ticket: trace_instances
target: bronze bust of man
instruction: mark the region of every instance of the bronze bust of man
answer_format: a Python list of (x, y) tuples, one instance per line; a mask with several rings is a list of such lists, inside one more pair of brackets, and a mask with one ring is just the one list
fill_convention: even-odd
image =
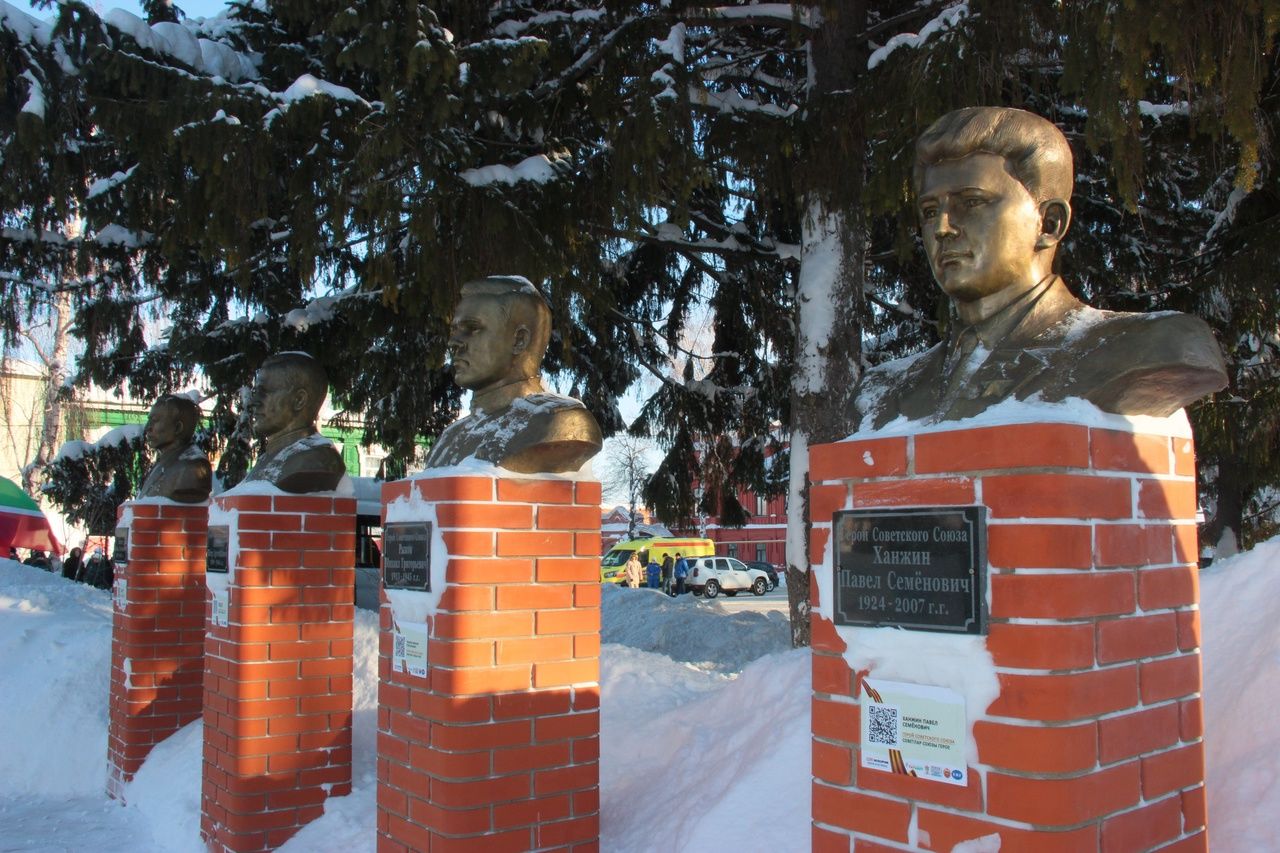
[(138, 498), (161, 497), (184, 503), (198, 503), (207, 499), (211, 490), (211, 466), (205, 454), (191, 442), (199, 420), (199, 407), (188, 397), (169, 394), (161, 396), (153, 403), (144, 430), (144, 440), (158, 455), (137, 494)]
[(905, 364), (900, 360), (867, 371), (855, 396), (853, 425), (875, 429), (900, 416), (913, 420), (950, 420), (973, 416), (1002, 400), (1036, 398), (1053, 403), (1078, 396), (1113, 414), (1166, 416), (1227, 384), (1222, 354), (1206, 323), (1175, 311), (1144, 314), (1095, 310), (1076, 299), (1052, 269), (1056, 251), (1070, 223), (1073, 161), (1065, 136), (1046, 119), (1017, 109), (980, 107), (955, 110), (936, 121), (917, 141), (914, 181), (924, 246), (936, 281), (951, 300), (954, 316), (949, 338)]
[(345, 474), (343, 461), (331, 442), (320, 434), (316, 427), (316, 419), (327, 395), (328, 379), (323, 367), (307, 353), (287, 352), (268, 357), (257, 372), (250, 397), (249, 407), (254, 435), (267, 441), (265, 447), (245, 481), (266, 481), (287, 492), (304, 493), (333, 490)]
[(545, 392), (538, 373), (550, 338), (551, 314), (543, 295), (527, 280), (517, 276), (494, 276), (465, 283), (452, 321), (449, 348), (456, 383), (473, 392), (472, 413), (447, 427), (433, 447), (426, 464), (429, 468), (454, 466), (471, 457), (523, 473), (576, 471), (602, 448), (599, 425), (579, 400)]

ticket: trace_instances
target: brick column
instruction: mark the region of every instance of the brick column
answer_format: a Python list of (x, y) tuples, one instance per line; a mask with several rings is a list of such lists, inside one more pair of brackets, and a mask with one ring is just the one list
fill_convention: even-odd
[[(210, 511), (209, 594), (204, 691), (204, 743), (201, 835), (210, 850), (242, 853), (274, 849), (323, 812), (326, 797), (346, 795), (351, 789), (351, 740), (355, 505), (350, 497), (278, 494), (217, 496)], [(220, 527), (228, 534), (227, 574), (213, 572)], [(218, 615), (217, 598), (226, 602), (225, 621)]]
[(114, 574), (111, 672), (108, 737), (108, 795), (124, 801), (126, 787), (156, 744), (201, 716), (204, 642), (205, 595), (204, 570), (208, 504), (189, 505), (154, 499), (124, 503), (118, 513), (117, 538), (127, 542), (127, 562), (116, 563)]
[[(431, 558), (432, 593), (384, 592), (381, 619), (378, 763), (378, 850), (387, 851), (597, 849), (599, 832), (599, 631), (600, 484), (554, 479), (429, 476), (383, 485), (384, 520), (430, 520), (436, 533)], [(429, 633), (426, 676), (422, 677), (392, 667), (396, 629), (422, 618)]]
[(859, 631), (833, 626), (829, 601), (813, 617), (813, 848), (817, 850), (950, 850), (959, 843), (998, 834), (1001, 851), (1204, 851), (1206, 836), (1194, 458), (1190, 437), (1128, 431), (1118, 417), (1115, 429), (1063, 422), (953, 429), (816, 446), (812, 450), (812, 560), (830, 591), (832, 511), (844, 508), (982, 504), (988, 508), (989, 633), (984, 640), (999, 682), (999, 695), (989, 707), (966, 709), (978, 756), (966, 788), (863, 768), (859, 762), (861, 678), (876, 675), (874, 666), (854, 673), (848, 664)]

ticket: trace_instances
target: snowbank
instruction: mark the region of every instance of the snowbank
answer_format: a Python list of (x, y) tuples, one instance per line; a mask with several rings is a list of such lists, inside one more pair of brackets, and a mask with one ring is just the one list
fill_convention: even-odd
[(106, 733), (110, 667), (111, 600), (109, 594), (9, 560), (0, 560), (0, 683), (4, 692), (0, 707), (0, 787), (4, 796), (31, 794), (55, 796), (101, 795), (106, 776)]
[(706, 601), (687, 594), (674, 599), (655, 589), (630, 590), (610, 584), (603, 587), (602, 641), (667, 656), (675, 661), (691, 663), (705, 669), (721, 672), (735, 672), (762, 655), (791, 650), (789, 620), (779, 612), (728, 612), (716, 601)]
[[(749, 850), (765, 838), (778, 850), (808, 841), (808, 660), (804, 652), (789, 652), (787, 621), (778, 614), (727, 613), (719, 603), (670, 598), (654, 591), (605, 589), (604, 614), (607, 642), (602, 651), (602, 848), (614, 850), (654, 850), (654, 797), (668, 790), (679, 806), (661, 822), (662, 848), (717, 851), (728, 833)], [(107, 699), (110, 656), (110, 595), (0, 558), (0, 682), (7, 691), (0, 718), (0, 849), (199, 853), (200, 723), (192, 723), (156, 748), (127, 790), (127, 808), (105, 799)], [(290, 853), (358, 853), (375, 850), (377, 614), (356, 610), (353, 793), (327, 802), (325, 816), (300, 832), (281, 849)], [(767, 830), (738, 818), (743, 803), (758, 802), (758, 815), (773, 809)], [(721, 815), (724, 820), (702, 821), (702, 814)]]
[[(785, 619), (750, 613), (729, 614), (719, 603), (667, 598), (655, 592), (606, 589), (603, 603), (601, 792), (602, 849), (621, 851), (803, 850), (809, 847), (809, 663), (806, 651), (788, 651)], [(198, 851), (200, 725), (192, 724), (158, 747), (128, 789), (129, 807), (105, 799), (106, 708), (110, 637), (110, 595), (16, 563), (0, 559), (0, 757), (0, 847), (6, 850)], [(1210, 817), (1215, 850), (1270, 850), (1280, 827), (1280, 770), (1271, 758), (1280, 748), (1280, 728), (1273, 710), (1280, 702), (1280, 538), (1216, 565), (1202, 576)], [(293, 853), (361, 853), (374, 850), (377, 617), (357, 610), (353, 794), (328, 801), (326, 814), (282, 848)]]
[(1280, 767), (1274, 758), (1280, 753), (1280, 723), (1275, 710), (1280, 706), (1280, 536), (1242, 554), (1216, 562), (1201, 575), (1209, 827), (1214, 849), (1225, 851), (1255, 851), (1276, 849), (1280, 823)]

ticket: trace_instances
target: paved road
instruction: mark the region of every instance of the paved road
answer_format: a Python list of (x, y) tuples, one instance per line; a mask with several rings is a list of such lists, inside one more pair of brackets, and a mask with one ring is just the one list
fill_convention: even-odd
[(727, 610), (732, 612), (749, 610), (762, 612), (776, 610), (786, 615), (788, 611), (788, 600), (785, 587), (780, 586), (760, 597), (755, 596), (748, 591), (740, 592), (736, 597), (729, 597), (723, 594), (713, 600), (718, 602)]

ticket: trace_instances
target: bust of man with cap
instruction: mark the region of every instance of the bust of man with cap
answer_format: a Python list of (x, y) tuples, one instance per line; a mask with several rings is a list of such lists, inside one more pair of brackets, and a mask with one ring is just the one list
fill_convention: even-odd
[(331, 442), (317, 431), (316, 420), (328, 392), (328, 379), (323, 367), (307, 353), (287, 352), (268, 357), (257, 372), (248, 405), (254, 435), (265, 440), (265, 448), (246, 477), (246, 481), (266, 481), (287, 492), (304, 493), (333, 490), (345, 474), (343, 461)]
[(144, 430), (144, 441), (158, 455), (137, 494), (138, 498), (162, 497), (184, 503), (198, 503), (207, 499), (211, 490), (211, 466), (205, 454), (191, 443), (199, 418), (199, 408), (190, 397), (168, 394), (160, 397), (153, 403)]
[(866, 372), (854, 401), (853, 425), (877, 428), (896, 418), (939, 421), (970, 417), (1003, 400), (1035, 398), (1053, 403), (1078, 396), (1114, 414), (1166, 416), (1227, 384), (1221, 352), (1205, 322), (1176, 312), (1126, 313), (1095, 310), (1076, 299), (1053, 271), (1054, 257), (1071, 221), (1072, 154), (1064, 135), (1046, 119), (1017, 109), (982, 107), (953, 111), (939, 119), (918, 139), (913, 179), (924, 246), (936, 281), (952, 302), (953, 318), (948, 339), (913, 359), (878, 366)]
[(465, 283), (451, 325), (449, 348), (456, 383), (473, 392), (471, 414), (448, 426), (433, 447), (426, 463), (428, 468), (449, 467), (472, 457), (523, 473), (576, 471), (602, 448), (599, 425), (579, 400), (545, 392), (538, 373), (550, 338), (551, 314), (544, 297), (528, 280), (517, 276), (493, 276)]

